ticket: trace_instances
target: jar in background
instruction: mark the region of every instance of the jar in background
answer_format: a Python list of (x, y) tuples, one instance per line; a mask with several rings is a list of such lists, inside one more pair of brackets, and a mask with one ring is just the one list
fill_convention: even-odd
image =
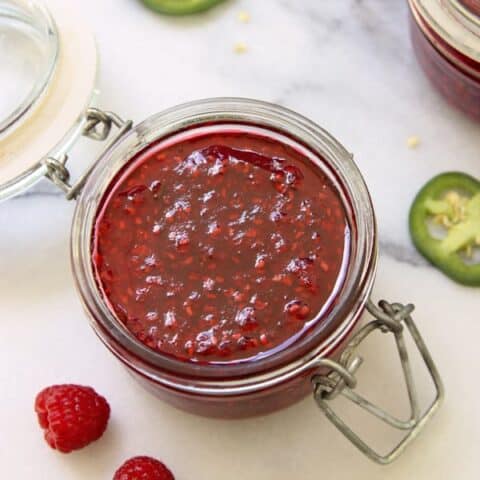
[(480, 2), (476, 0), (409, 0), (410, 12), (410, 29), (413, 46), (418, 60), (431, 82), (444, 97), (453, 105), (462, 110), (480, 122)]

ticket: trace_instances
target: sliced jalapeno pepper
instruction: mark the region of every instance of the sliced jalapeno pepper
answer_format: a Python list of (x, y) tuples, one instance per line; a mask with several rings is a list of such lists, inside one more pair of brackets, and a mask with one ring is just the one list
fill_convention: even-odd
[(150, 8), (159, 12), (172, 15), (184, 15), (196, 13), (207, 10), (224, 0), (141, 0)]
[(480, 286), (480, 263), (475, 261), (475, 252), (480, 245), (480, 181), (468, 175), (457, 172), (448, 172), (433, 178), (421, 189), (414, 201), (410, 211), (409, 222), (411, 236), (416, 247), (428, 260), (456, 282), (471, 286)]

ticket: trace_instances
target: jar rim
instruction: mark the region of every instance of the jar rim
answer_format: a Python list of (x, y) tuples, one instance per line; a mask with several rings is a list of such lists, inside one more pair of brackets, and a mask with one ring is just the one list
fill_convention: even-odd
[(480, 17), (476, 15), (468, 9), (458, 0), (408, 0), (411, 8), (414, 13), (419, 15), (435, 33), (452, 47), (465, 56), (476, 62), (480, 62)]
[[(330, 134), (306, 118), (283, 107), (255, 100), (235, 98), (213, 98), (180, 105), (153, 116), (136, 126), (103, 154), (93, 169), (78, 200), (72, 225), (71, 248), (73, 272), (82, 301), (96, 333), (111, 351), (138, 373), (168, 386), (185, 390), (201, 388), (205, 391), (222, 387), (222, 394), (252, 385), (258, 388), (260, 384), (284, 377), (305, 367), (310, 360), (325, 356), (332, 352), (352, 329), (362, 311), (373, 284), (377, 257), (376, 225), (373, 208), (368, 190), (351, 154)], [(132, 335), (114, 315), (103, 299), (96, 282), (91, 259), (91, 237), (97, 212), (106, 190), (120, 169), (138, 153), (153, 143), (186, 129), (213, 123), (224, 124), (233, 123), (259, 126), (271, 131), (280, 132), (305, 146), (324, 160), (325, 165), (336, 178), (342, 191), (344, 205), (349, 212), (349, 221), (354, 222), (355, 237), (351, 242), (351, 257), (346, 278), (336, 303), (331, 310), (330, 330), (326, 337), (315, 327), (306, 335), (287, 348), (267, 357), (249, 363), (229, 364), (207, 364), (182, 361), (150, 349)], [(191, 378), (199, 380), (193, 388)]]

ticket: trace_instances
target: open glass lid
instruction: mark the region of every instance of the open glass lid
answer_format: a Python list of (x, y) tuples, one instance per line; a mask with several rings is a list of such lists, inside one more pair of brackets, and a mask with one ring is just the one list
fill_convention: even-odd
[(63, 0), (0, 0), (0, 201), (20, 193), (47, 174), (47, 167), (44, 161), (49, 155), (62, 153), (77, 136), (81, 133), (86, 109), (91, 105), (95, 84), (97, 65), (97, 55), (94, 37), (85, 22), (81, 21), (77, 12), (72, 12), (72, 4)]

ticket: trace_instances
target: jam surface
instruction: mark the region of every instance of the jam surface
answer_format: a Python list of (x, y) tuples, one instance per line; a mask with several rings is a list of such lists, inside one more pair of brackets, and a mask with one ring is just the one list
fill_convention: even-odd
[(109, 307), (130, 332), (151, 349), (181, 360), (210, 363), (238, 362), (266, 356), (288, 347), (321, 317), (321, 313), (331, 303), (340, 284), (348, 250), (348, 227), (342, 202), (335, 188), (325, 174), (291, 146), (259, 134), (227, 130), (222, 132), (193, 134), (180, 140), (167, 140), (150, 147), (133, 159), (112, 183), (104, 197), (96, 222), (93, 238), (93, 265), (99, 287)]

